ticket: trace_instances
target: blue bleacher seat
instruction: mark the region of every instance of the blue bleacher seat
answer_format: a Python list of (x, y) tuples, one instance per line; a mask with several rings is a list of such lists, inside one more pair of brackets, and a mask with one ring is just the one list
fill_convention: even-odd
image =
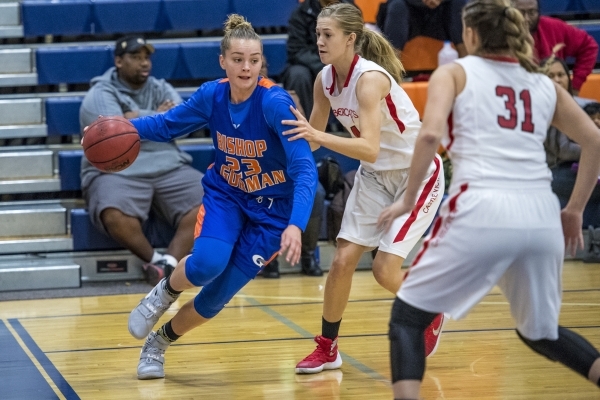
[(189, 71), (191, 77), (198, 79), (215, 79), (221, 77), (225, 77), (225, 72), (220, 66), (219, 62), (220, 48), (220, 41), (206, 41), (202, 42), (197, 42), (181, 43), (181, 47), (182, 61)]
[(23, 28), (25, 37), (42, 36), (49, 34), (61, 35), (66, 34), (82, 34), (91, 33), (91, 25), (93, 20), (92, 11), (92, 2), (89, 0), (24, 0), (21, 4), (21, 9)]
[(600, 13), (600, 1), (596, 0), (580, 0), (582, 7), (585, 12), (592, 13)]
[[(93, 77), (101, 75), (109, 68), (114, 66), (113, 45), (100, 46), (94, 45), (83, 46), (40, 47), (35, 52), (39, 84), (80, 83), (88, 83)], [(225, 77), (225, 73), (219, 65), (220, 39), (206, 41), (175, 43), (155, 43), (156, 53), (152, 56), (153, 66), (152, 75), (158, 78), (171, 79), (205, 79), (209, 80)], [(276, 76), (282, 73), (286, 62), (286, 40), (282, 38), (268, 38), (263, 40), (264, 50), (270, 66), (269, 71), (271, 75)]]
[(159, 17), (164, 13), (160, 13), (162, 0), (93, 0), (93, 13), (95, 17), (95, 29), (96, 33), (119, 33), (142, 32), (152, 32), (163, 29), (157, 29), (159, 22)]
[(269, 39), (263, 40), (263, 51), (268, 63), (268, 72), (270, 76), (278, 76), (282, 74), (286, 65), (287, 61), (287, 53), (286, 44), (287, 40), (282, 38), (283, 39)]
[(81, 96), (66, 96), (64, 97), (52, 97), (45, 99), (45, 105), (46, 123), (48, 127), (48, 135), (75, 135), (80, 134), (79, 115), (79, 111), (83, 97)]
[(193, 30), (209, 30), (222, 28), (227, 15), (229, 12), (229, 1), (199, 0), (163, 0), (164, 8), (172, 30), (178, 31)]
[(123, 247), (117, 243), (117, 242), (100, 231), (91, 223), (88, 211), (85, 209), (71, 209), (71, 230), (73, 241), (73, 251), (89, 251), (100, 250), (119, 249)]
[(237, 13), (246, 17), (249, 22), (256, 28), (265, 27), (287, 26), (289, 18), (294, 9), (298, 7), (298, 0), (255, 0), (251, 1), (245, 0), (232, 0), (232, 8), (231, 12)]
[(106, 70), (114, 65), (113, 56), (113, 50), (112, 46), (64, 46), (59, 47), (43, 47), (36, 50), (36, 64), (39, 84), (78, 83), (87, 83), (92, 78), (103, 74)]
[(152, 57), (152, 68), (151, 72), (152, 76), (161, 79), (184, 79), (189, 77), (190, 75), (186, 68), (181, 72), (180, 63), (179, 61), (181, 57), (180, 52), (180, 45), (177, 43), (162, 43), (154, 45), (156, 52)]
[(81, 159), (83, 155), (83, 150), (64, 150), (58, 152), (58, 162), (60, 178), (61, 188), (62, 191), (74, 191), (81, 190), (81, 181), (80, 177), (81, 165)]
[(196, 169), (204, 173), (205, 173), (208, 168), (208, 166), (214, 162), (215, 154), (214, 147), (212, 143), (204, 143), (202, 144), (193, 144), (181, 145), (180, 149), (186, 152), (191, 155), (193, 159), (192, 166)]
[(539, 0), (540, 10), (543, 15), (562, 14), (571, 12), (575, 12), (578, 7), (577, 0)]

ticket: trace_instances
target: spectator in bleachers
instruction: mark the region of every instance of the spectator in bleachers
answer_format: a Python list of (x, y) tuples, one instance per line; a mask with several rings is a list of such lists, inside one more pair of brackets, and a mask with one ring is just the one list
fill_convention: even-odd
[(596, 63), (598, 52), (598, 45), (592, 36), (583, 30), (577, 28), (559, 19), (546, 16), (540, 16), (540, 9), (538, 0), (513, 0), (513, 5), (522, 13), (534, 40), (534, 55), (540, 60), (549, 57), (553, 54), (563, 59), (570, 57), (575, 57), (573, 69), (572, 90), (574, 95), (578, 94), (587, 77), (592, 71)]
[[(570, 139), (562, 132), (552, 125), (548, 130), (544, 145), (546, 153), (546, 160), (551, 171), (552, 175), (552, 189), (559, 199), (562, 208), (565, 207), (572, 193), (577, 173), (576, 165), (572, 165), (579, 162), (581, 151), (580, 145)], [(556, 83), (573, 95), (572, 84), (567, 65), (564, 60), (557, 58), (551, 58), (542, 63), (548, 68), (547, 75)], [(591, 225), (595, 227), (600, 227), (600, 185), (597, 185), (594, 190), (584, 210), (582, 227), (586, 228)]]
[(600, 103), (596, 102), (591, 102), (593, 103), (589, 103), (584, 106), (584, 110), (590, 117), (597, 127), (600, 129)]
[[(323, 185), (319, 182), (316, 191), (312, 211), (306, 227), (301, 236), (302, 245), (301, 250), (301, 272), (309, 276), (322, 276), (323, 272), (315, 255), (319, 237), (326, 193)], [(277, 258), (264, 267), (261, 274), (264, 278), (280, 278), (279, 264)], [(268, 62), (263, 53), (262, 62), (262, 67), (260, 73), (261, 76), (268, 77)], [(288, 92), (296, 104), (299, 111), (305, 115), (299, 103), (298, 95), (292, 90), (288, 90)]]
[(320, 59), (317, 45), (316, 30), (317, 17), (322, 8), (337, 2), (354, 4), (354, 0), (304, 0), (294, 11), (290, 18), (288, 26), (287, 53), (287, 65), (282, 77), (284, 86), (286, 89), (295, 91), (306, 116), (311, 116), (313, 104), (313, 87), (316, 76), (324, 66)]
[(409, 40), (418, 36), (424, 36), (443, 41), (451, 41), (455, 46), (460, 58), (466, 56), (467, 52), (462, 40), (462, 29), (461, 10), (467, 0), (388, 0), (387, 3), (381, 3), (377, 18), (378, 26), (396, 49), (401, 52)]
[[(117, 173), (103, 173), (94, 167), (83, 156), (81, 172), (82, 189), (93, 224), (147, 263), (142, 267), (149, 283), (155, 285), (176, 266), (178, 261), (190, 252), (193, 244), (193, 234), (199, 207), (202, 201), (203, 191), (201, 184), (202, 174), (191, 166), (192, 157), (181, 151), (174, 142), (162, 143), (142, 141), (141, 150), (134, 164), (125, 170)], [(169, 83), (151, 76), (151, 56), (155, 48), (141, 36), (127, 36), (116, 41), (114, 56), (115, 65), (102, 75), (94, 78), (80, 108), (80, 123), (82, 130), (101, 115), (121, 115), (130, 119), (165, 112), (183, 100)], [(164, 254), (157, 252), (150, 243), (159, 241), (147, 222), (151, 213), (160, 221), (171, 226), (175, 232)]]

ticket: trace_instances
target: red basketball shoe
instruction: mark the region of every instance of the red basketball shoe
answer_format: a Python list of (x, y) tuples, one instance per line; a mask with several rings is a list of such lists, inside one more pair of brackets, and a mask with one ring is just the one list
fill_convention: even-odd
[(332, 340), (319, 335), (314, 338), (314, 340), (317, 344), (317, 348), (309, 355), (296, 365), (295, 372), (298, 374), (311, 374), (320, 372), (324, 370), (330, 370), (340, 368), (342, 364), (342, 360), (338, 351), (337, 338)]
[(443, 313), (442, 313), (435, 317), (431, 324), (427, 327), (424, 333), (425, 345), (425, 353), (426, 357), (433, 355), (436, 351), (439, 344), (440, 338), (441, 333), (445, 318)]

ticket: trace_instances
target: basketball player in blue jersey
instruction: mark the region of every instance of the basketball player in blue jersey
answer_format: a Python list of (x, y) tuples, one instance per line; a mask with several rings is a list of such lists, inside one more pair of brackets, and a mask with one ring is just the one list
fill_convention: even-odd
[[(170, 344), (189, 331), (216, 316), (230, 299), (258, 273), (262, 267), (282, 253), (292, 265), (299, 261), (301, 250), (301, 234), (310, 216), (317, 183), (316, 166), (307, 141), (288, 141), (280, 134), (286, 129), (280, 122), (294, 118), (290, 108), (294, 103), (286, 91), (259, 75), (262, 63), (262, 42), (249, 23), (240, 15), (230, 15), (225, 24), (225, 33), (221, 43), (220, 63), (228, 78), (203, 84), (189, 100), (166, 113), (132, 120), (142, 139), (165, 142), (196, 130), (206, 125), (210, 127), (216, 151), (215, 162), (208, 170), (202, 182), (205, 190), (204, 202), (198, 214), (194, 246), (191, 254), (180, 261), (172, 274), (157, 285), (130, 314), (128, 326), (131, 334), (138, 339), (146, 338), (141, 354), (137, 372), (139, 379), (164, 378), (164, 354)], [(154, 333), (152, 327), (184, 290), (201, 286), (202, 290), (195, 298), (184, 305), (173, 318)]]

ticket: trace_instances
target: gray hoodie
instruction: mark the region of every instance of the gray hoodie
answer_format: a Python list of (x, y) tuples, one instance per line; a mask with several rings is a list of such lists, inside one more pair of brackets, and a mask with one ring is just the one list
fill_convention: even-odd
[[(80, 110), (80, 122), (81, 130), (92, 123), (98, 116), (123, 115), (125, 112), (139, 110), (139, 116), (144, 116), (156, 114), (156, 108), (166, 100), (170, 99), (176, 104), (182, 103), (182, 99), (172, 86), (164, 80), (150, 76), (142, 89), (134, 90), (130, 88), (117, 77), (116, 67), (112, 67), (101, 76), (93, 78), (90, 83), (91, 87), (84, 98)], [(191, 164), (192, 159), (190, 155), (181, 151), (174, 142), (164, 143), (153, 142), (144, 140), (141, 144), (140, 154), (131, 166), (117, 174), (133, 178), (149, 178), (156, 177), (176, 169), (185, 164)], [(81, 165), (81, 172), (82, 190), (86, 189), (94, 178), (103, 173), (90, 164), (84, 155)]]

